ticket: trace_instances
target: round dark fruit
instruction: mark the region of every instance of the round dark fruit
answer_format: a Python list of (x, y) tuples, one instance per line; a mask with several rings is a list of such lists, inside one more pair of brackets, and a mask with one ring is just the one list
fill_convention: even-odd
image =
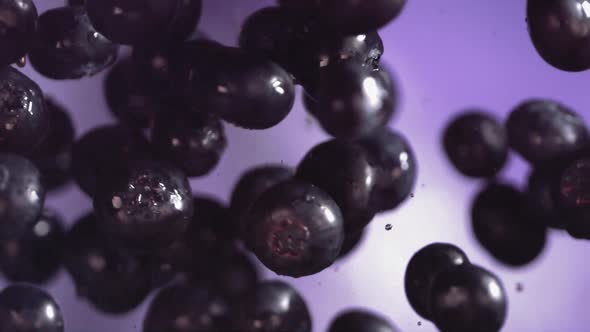
[(29, 224), (35, 222), (41, 214), (45, 199), (45, 190), (41, 182), (41, 174), (31, 161), (20, 156), (11, 154), (0, 153), (0, 205), (2, 208), (0, 211), (0, 238), (1, 240), (18, 238), (27, 228)]
[(126, 0), (86, 0), (85, 6), (92, 23), (96, 29), (98, 31), (114, 42), (120, 44), (136, 44), (147, 43), (159, 38), (174, 20), (177, 8), (182, 1), (180, 0), (136, 0), (132, 1)]
[(47, 293), (41, 289), (25, 284), (15, 284), (4, 288), (0, 294), (0, 331), (15, 332), (29, 332), (33, 331), (46, 332), (64, 332), (64, 319), (60, 308), (53, 298)]
[(228, 245), (232, 245), (233, 241), (237, 239), (239, 233), (234, 225), (234, 221), (228, 207), (214, 198), (203, 196), (195, 196), (193, 200), (194, 214), (186, 235), (193, 248), (198, 251), (202, 251), (203, 254), (208, 255), (212, 249), (218, 246)]
[(159, 39), (164, 42), (173, 41), (181, 41), (186, 39), (195, 31), (201, 17), (202, 5), (202, 0), (182, 0), (178, 2), (171, 21), (168, 25), (164, 32), (160, 34)]
[(560, 191), (560, 203), (566, 208), (585, 208), (590, 207), (590, 188), (588, 187), (590, 184), (590, 158), (584, 158), (574, 161), (570, 166), (566, 168), (561, 176), (559, 185)]
[(508, 139), (506, 131), (502, 125), (497, 122), (491, 115), (480, 111), (468, 111), (453, 119), (446, 129), (443, 135), (443, 145), (447, 156), (455, 168), (464, 175), (477, 178), (488, 178), (493, 177), (501, 171), (506, 163), (508, 155)]
[(464, 264), (469, 264), (469, 261), (465, 253), (459, 248), (451, 244), (445, 243), (433, 243), (422, 248), (413, 255), (407, 266), (404, 279), (405, 291), (408, 301), (416, 313), (426, 319), (432, 319), (431, 313), (429, 308), (430, 292), (434, 281), (439, 273), (448, 269)]
[(233, 188), (230, 200), (230, 209), (233, 216), (237, 219), (240, 226), (240, 232), (244, 231), (243, 217), (247, 214), (248, 210), (261, 194), (278, 183), (288, 180), (295, 174), (291, 168), (280, 165), (263, 165), (248, 170), (241, 175), (238, 181)]
[(353, 59), (346, 61), (338, 62), (326, 67), (320, 72), (318, 81), (306, 87), (307, 97), (305, 104), (309, 112), (317, 119), (324, 130), (332, 136), (345, 139), (354, 139), (369, 135), (380, 128), (385, 126), (392, 118), (397, 104), (397, 95), (392, 78), (384, 67), (378, 70), (365, 66), (359, 61)]
[(86, 76), (91, 76), (103, 70), (114, 63), (117, 57), (118, 47), (95, 30), (92, 26), (83, 8), (79, 6), (68, 6), (49, 10), (39, 17), (39, 32), (34, 46), (29, 53), (29, 59), (34, 68), (44, 76), (54, 79), (76, 79)]
[(385, 211), (394, 209), (410, 196), (414, 188), (417, 176), (418, 169), (416, 157), (409, 143), (403, 135), (388, 128), (383, 128), (378, 130), (371, 135), (361, 140), (360, 143), (368, 152), (372, 157), (375, 162), (376, 179), (372, 195), (372, 205), (378, 211)]
[(130, 59), (125, 59), (120, 61), (109, 71), (104, 82), (104, 88), (107, 104), (112, 114), (128, 126), (136, 128), (144, 128), (148, 127), (152, 124), (154, 115), (160, 110), (161, 106), (151, 90), (146, 87), (147, 83), (144, 74), (140, 74), (139, 70)]
[(184, 171), (189, 177), (203, 176), (212, 171), (218, 164), (227, 145), (223, 125), (216, 116), (203, 112), (193, 112), (187, 111), (185, 103), (180, 102), (180, 105), (166, 105), (172, 108), (156, 114), (152, 132), (152, 143), (158, 155), (173, 163)]
[(261, 283), (254, 289), (249, 294), (241, 304), (238, 316), (238, 330), (242, 332), (256, 332), (260, 331), (271, 332), (311, 332), (312, 328), (311, 316), (306, 303), (296, 289), (281, 281), (266, 281)]
[(338, 257), (344, 237), (342, 216), (339, 208), (330, 196), (316, 186), (297, 180), (291, 180), (279, 184), (264, 192), (251, 207), (246, 218), (246, 240), (249, 246), (264, 265), (279, 275), (285, 275), (293, 277), (300, 277), (318, 273), (332, 264)]
[(122, 246), (130, 249), (147, 250), (165, 247), (182, 236), (187, 229), (193, 214), (193, 203), (191, 189), (186, 176), (182, 171), (165, 163), (153, 161), (139, 161), (117, 170), (108, 177), (103, 178), (94, 197), (94, 208), (99, 226), (109, 237)]
[(557, 201), (561, 213), (560, 218), (565, 221), (568, 232), (575, 238), (590, 239), (590, 192), (587, 187), (590, 182), (590, 158), (586, 157), (577, 160), (566, 167), (559, 177)]
[(506, 319), (508, 302), (506, 292), (499, 278), (492, 273), (476, 265), (464, 264), (442, 272), (436, 277), (432, 286), (430, 297), (430, 310), (433, 321), (441, 332), (496, 332), (500, 331)]
[(297, 177), (319, 187), (332, 197), (341, 210), (344, 221), (345, 233), (353, 233), (365, 227), (374, 217), (375, 211), (371, 203), (372, 192), (375, 187), (376, 173), (372, 159), (367, 150), (357, 143), (338, 140), (330, 140), (316, 146), (307, 153), (297, 168)]
[(590, 28), (590, 17), (584, 0), (527, 0), (527, 19), (530, 36), (537, 51), (544, 60), (551, 65), (561, 70), (577, 72), (590, 68), (590, 37), (585, 31)]
[(406, 0), (366, 0), (362, 1), (352, 0), (316, 0), (316, 6), (318, 11), (322, 17), (325, 24), (329, 26), (333, 29), (343, 34), (354, 34), (363, 33), (376, 30), (386, 25), (398, 16), (406, 4)]
[[(210, 251), (205, 259), (201, 260), (199, 265), (195, 261), (189, 272), (190, 283), (207, 285), (208, 288), (214, 289), (224, 296), (229, 300), (239, 300), (255, 288), (260, 279), (257, 268), (250, 258), (233, 246), (229, 246), (225, 248), (219, 246)], [(211, 256), (211, 252), (215, 252), (215, 256)], [(202, 266), (207, 266), (207, 269), (203, 269)]]
[(72, 172), (74, 179), (82, 190), (90, 196), (94, 196), (96, 189), (98, 183), (102, 177), (110, 177), (114, 170), (121, 167), (133, 160), (145, 158), (150, 155), (150, 151), (149, 144), (140, 131), (121, 125), (108, 125), (95, 128), (86, 133), (75, 142), (72, 148)]
[(33, 154), (32, 160), (41, 172), (42, 182), (48, 191), (52, 190), (66, 183), (71, 177), (71, 148), (73, 144), (75, 136), (75, 130), (71, 118), (65, 109), (51, 98), (45, 98), (46, 108), (50, 116), (51, 122), (49, 133), (37, 148)]
[(87, 299), (98, 309), (103, 312), (113, 314), (121, 314), (129, 311), (140, 305), (148, 294), (151, 288), (150, 277), (143, 264), (138, 258), (123, 253), (119, 248), (111, 246), (112, 244), (99, 229), (95, 217), (91, 215), (87, 215), (79, 220), (67, 233), (64, 254), (64, 263), (74, 282), (78, 295)]
[(38, 16), (36, 6), (32, 0), (0, 0), (0, 11), (3, 15), (0, 15), (0, 51), (0, 68), (12, 64), (25, 56), (32, 46), (35, 39), (35, 35), (37, 30)]
[(349, 310), (339, 313), (335, 319), (331, 323), (328, 332), (357, 332), (361, 331), (366, 332), (399, 332), (399, 330), (392, 325), (385, 317), (369, 311), (357, 309), (355, 310)]
[(588, 131), (582, 118), (566, 106), (552, 100), (532, 99), (519, 104), (511, 113), (506, 123), (510, 146), (528, 161), (534, 165), (538, 165), (564, 158), (581, 150), (587, 146), (589, 142)]
[(143, 332), (159, 332), (166, 331), (170, 332), (225, 331), (232, 331), (231, 326), (232, 318), (230, 305), (224, 297), (212, 290), (201, 286), (193, 286), (185, 284), (176, 284), (163, 289), (156, 296), (150, 305), (143, 323)]
[(376, 31), (350, 35), (344, 35), (331, 31), (321, 24), (321, 20), (308, 12), (276, 7), (267, 7), (257, 11), (248, 17), (242, 27), (239, 40), (240, 47), (255, 53), (263, 54), (286, 69), (300, 83), (305, 85), (311, 81), (317, 80), (320, 69), (332, 63), (352, 58), (369, 65), (376, 67), (384, 50), (382, 40)]
[(479, 243), (493, 256), (502, 263), (513, 266), (520, 266), (528, 264), (537, 258), (543, 251), (546, 241), (546, 226), (542, 223), (533, 219), (527, 208), (526, 198), (523, 194), (511, 186), (493, 183), (488, 185), (475, 197), (471, 210), (472, 225), (474, 234)]
[(11, 152), (21, 154), (27, 154), (36, 148), (48, 133), (50, 126), (50, 116), (45, 107), (43, 94), (39, 86), (33, 81), (17, 70), (9, 66), (0, 69), (0, 151), (5, 152)]
[(209, 52), (203, 61), (196, 61), (192, 68), (192, 78), (190, 82), (190, 90), (196, 104), (197, 108), (214, 112), (223, 119), (237, 126), (249, 129), (264, 129), (272, 127), (281, 122), (289, 113), (294, 103), (295, 94), (293, 81), (289, 74), (276, 64), (259, 55), (237, 48), (219, 47)]
[(18, 238), (0, 241), (0, 270), (5, 277), (12, 282), (44, 283), (53, 277), (61, 266), (65, 234), (61, 217), (51, 210), (45, 209), (38, 220), (27, 225), (27, 229)]
[(565, 229), (566, 225), (565, 219), (560, 213), (560, 209), (556, 201), (554, 192), (555, 192), (556, 185), (559, 181), (559, 168), (550, 166), (544, 166), (533, 169), (529, 175), (527, 188), (525, 192), (528, 208), (533, 218), (549, 227), (556, 229)]

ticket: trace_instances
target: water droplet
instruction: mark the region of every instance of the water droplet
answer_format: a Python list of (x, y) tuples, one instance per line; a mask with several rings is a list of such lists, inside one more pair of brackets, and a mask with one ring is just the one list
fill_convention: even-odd
[(410, 198), (414, 198), (415, 194), (414, 196), (414, 193), (410, 193)]
[(520, 293), (521, 292), (524, 290), (524, 286), (523, 284), (519, 282), (519, 283), (516, 284), (516, 291)]
[(388, 231), (389, 231), (393, 228), (391, 224), (387, 224), (385, 227), (385, 230)]
[(421, 320), (420, 322), (419, 320), (417, 323), (418, 326), (421, 326), (422, 324)]

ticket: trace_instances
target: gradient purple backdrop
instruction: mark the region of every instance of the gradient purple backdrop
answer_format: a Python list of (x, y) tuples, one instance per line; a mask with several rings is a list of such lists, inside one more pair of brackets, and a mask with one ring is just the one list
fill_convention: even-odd
[[(386, 48), (384, 60), (396, 73), (402, 93), (402, 100), (397, 117), (390, 125), (407, 135), (417, 153), (420, 169), (415, 195), (397, 211), (377, 217), (370, 226), (362, 247), (351, 257), (317, 275), (296, 280), (286, 278), (297, 287), (308, 301), (314, 319), (314, 332), (324, 332), (330, 320), (338, 311), (351, 307), (365, 307), (374, 309), (389, 317), (403, 331), (436, 331), (433, 325), (417, 316), (407, 303), (403, 288), (403, 276), (407, 262), (413, 253), (426, 244), (437, 241), (447, 241), (461, 246), (473, 261), (497, 273), (504, 282), (509, 298), (509, 317), (503, 331), (582, 332), (590, 330), (590, 317), (587, 306), (590, 298), (590, 271), (585, 265), (590, 246), (587, 242), (574, 240), (562, 233), (551, 233), (545, 253), (534, 263), (522, 269), (509, 269), (497, 263), (482, 251), (471, 235), (468, 216), (470, 199), (482, 183), (458, 177), (441, 152), (439, 140), (442, 129), (452, 115), (468, 107), (481, 107), (504, 119), (511, 107), (528, 97), (547, 97), (561, 100), (589, 119), (588, 73), (566, 73), (553, 69), (539, 58), (530, 42), (525, 21), (525, 0), (478, 1), (468, 0), (439, 1), (429, 0), (410, 0), (400, 18), (381, 32)], [(313, 145), (327, 138), (302, 110), (300, 100), (286, 121), (267, 131), (247, 131), (226, 125), (229, 147), (218, 168), (208, 177), (192, 181), (194, 193), (207, 193), (226, 201), (233, 185), (240, 173), (250, 166), (271, 162), (294, 166)], [(54, 96), (70, 109), (79, 135), (97, 125), (114, 122), (107, 110), (102, 91), (103, 74), (77, 81), (58, 82), (42, 78), (29, 66), (23, 70), (41, 85), (46, 94)], [(67, 332), (139, 332), (148, 301), (128, 315), (117, 317), (101, 315), (85, 302), (77, 300), (70, 278), (63, 272), (46, 286), (57, 299), (64, 311)], [(210, 36), (226, 44), (234, 45), (243, 18), (257, 8), (271, 4), (272, 0), (205, 0), (201, 28)], [(91, 210), (91, 201), (72, 185), (48, 198), (47, 205), (58, 208), (69, 223)], [(526, 180), (527, 167), (521, 159), (513, 155), (503, 177), (522, 187)], [(63, 0), (35, 0), (40, 12), (63, 4)], [(525, 285), (522, 292), (515, 291), (517, 282)], [(385, 231), (385, 224), (393, 224), (393, 230)], [(273, 273), (265, 272), (267, 278), (276, 278)]]

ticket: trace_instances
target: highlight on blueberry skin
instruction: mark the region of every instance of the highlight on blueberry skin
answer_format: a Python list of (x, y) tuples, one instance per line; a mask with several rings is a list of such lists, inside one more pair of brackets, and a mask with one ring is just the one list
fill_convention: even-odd
[(3, 289), (0, 293), (0, 331), (23, 332), (37, 331), (50, 332), (64, 332), (64, 319), (61, 310), (59, 306), (50, 294), (39, 288), (25, 284), (14, 284)]
[(121, 168), (100, 183), (94, 199), (94, 207), (99, 227), (111, 238), (122, 246), (139, 250), (152, 250), (166, 246), (181, 237), (186, 230), (193, 215), (193, 203), (191, 191), (186, 175), (180, 170), (166, 163), (153, 161), (136, 161), (127, 166)]
[(25, 231), (29, 224), (35, 221), (40, 215), (44, 206), (45, 196), (45, 190), (41, 181), (41, 175), (39, 171), (32, 162), (25, 158), (14, 154), (0, 153), (0, 204), (4, 207), (0, 212), (0, 239), (12, 239), (19, 236)]
[(96, 74), (113, 64), (117, 57), (118, 46), (107, 39), (93, 28), (87, 15), (82, 7), (73, 6), (57, 8), (46, 11), (39, 18), (39, 30), (34, 47), (29, 53), (29, 59), (34, 68), (43, 75), (49, 78), (61, 80), (66, 79), (76, 79), (86, 76), (91, 76)]
[(290, 180), (272, 187), (261, 195), (249, 210), (246, 219), (246, 242), (262, 263), (271, 270), (280, 275), (299, 277), (310, 275), (320, 272), (334, 263), (338, 256), (344, 238), (343, 221), (340, 210), (330, 196), (314, 185), (298, 180)]
[(46, 109), (42, 91), (38, 85), (25, 75), (10, 66), (0, 68), (0, 152), (9, 152), (26, 155), (33, 151), (43, 140), (48, 133), (50, 126), (50, 116)]

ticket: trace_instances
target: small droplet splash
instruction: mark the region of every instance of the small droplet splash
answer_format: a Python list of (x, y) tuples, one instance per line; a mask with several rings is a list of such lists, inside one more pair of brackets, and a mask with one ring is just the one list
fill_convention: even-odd
[(523, 284), (519, 282), (519, 283), (516, 284), (516, 291), (520, 293), (521, 291), (522, 293), (524, 289), (524, 285)]
[(388, 231), (392, 230), (393, 227), (392, 224), (388, 224), (385, 226), (385, 230)]
[(414, 193), (410, 193), (410, 198), (414, 198), (415, 194), (414, 196)]
[(419, 320), (417, 323), (418, 326), (421, 326), (422, 324), (421, 320), (420, 322)]

